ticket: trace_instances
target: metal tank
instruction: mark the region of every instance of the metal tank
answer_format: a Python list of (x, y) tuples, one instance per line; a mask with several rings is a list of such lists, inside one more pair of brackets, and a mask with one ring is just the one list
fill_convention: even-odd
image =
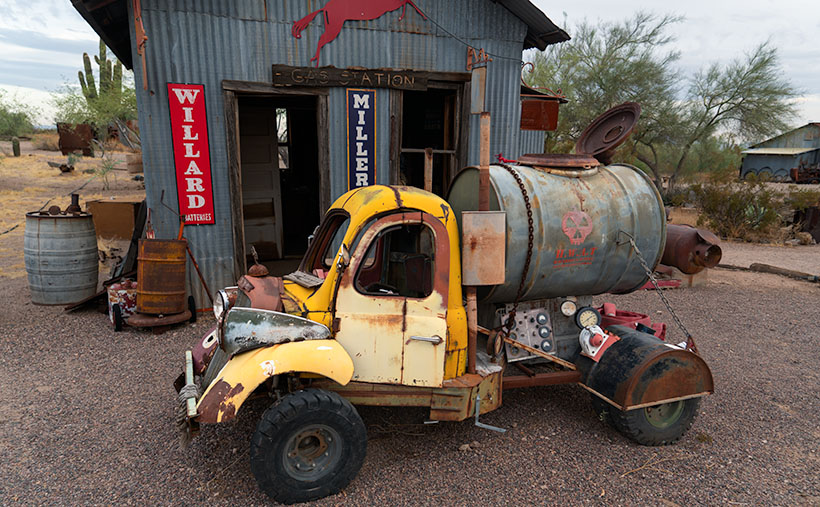
[[(666, 231), (665, 213), (661, 196), (646, 175), (635, 167), (623, 164), (601, 165), (595, 158), (585, 155), (529, 155), (521, 158), (518, 165), (490, 167), (490, 210), (506, 211), (506, 247), (505, 280), (503, 284), (479, 289), (478, 299), (493, 303), (514, 302), (520, 284), (527, 253), (529, 232), (526, 200), (513, 173), (519, 177), (532, 209), (533, 243), (531, 263), (524, 284), (521, 300), (631, 292), (643, 286), (649, 279), (628, 239), (633, 238), (650, 268), (658, 263), (664, 250)], [(461, 211), (478, 210), (478, 168), (469, 167), (458, 173), (451, 186), (448, 198), (461, 227)]]
[(78, 205), (74, 212), (61, 212), (56, 206), (49, 212), (31, 212), (26, 214), (26, 225), (24, 237), (24, 257), (32, 302), (44, 305), (59, 305), (79, 302), (95, 294), (98, 280), (98, 257), (95, 230), (91, 213), (80, 212)]
[(138, 246), (138, 283), (136, 307), (138, 313), (168, 315), (184, 312), (187, 308), (186, 295), (186, 264), (187, 240), (140, 239)]

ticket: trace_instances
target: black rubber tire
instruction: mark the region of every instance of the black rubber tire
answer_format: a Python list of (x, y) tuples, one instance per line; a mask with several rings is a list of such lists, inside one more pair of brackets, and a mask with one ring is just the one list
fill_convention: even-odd
[(191, 295), (192, 296), (188, 296), (187, 302), (188, 304), (188, 308), (191, 313), (191, 317), (189, 320), (190, 323), (196, 323), (197, 319), (197, 316), (195, 300), (193, 296)]
[(611, 411), (616, 410), (614, 407), (594, 394), (590, 393), (591, 403), (594, 413), (599, 420), (609, 425), (614, 427), (613, 421), (611, 415)]
[(119, 332), (122, 330), (124, 322), (123, 320), (121, 308), (120, 308), (119, 304), (113, 304), (111, 309), (114, 329), (115, 332)]
[(647, 410), (657, 409), (654, 407), (624, 411), (611, 407), (609, 413), (613, 424), (618, 431), (641, 445), (654, 446), (668, 445), (676, 442), (689, 430), (697, 414), (700, 398), (694, 398), (674, 403), (682, 403), (683, 407), (676, 419), (663, 429), (651, 424), (647, 418)]
[[(340, 492), (356, 476), (362, 465), (366, 454), (367, 438), (365, 425), (355, 408), (345, 399), (335, 393), (319, 389), (307, 389), (287, 395), (272, 406), (264, 413), (251, 440), (250, 453), (251, 469), (261, 490), (278, 502), (289, 504), (314, 500)], [(334, 463), (319, 477), (314, 480), (309, 480), (298, 477), (288, 471), (285, 464), (289, 458), (288, 447), (292, 439), (305, 429), (318, 425), (332, 429), (340, 440), (326, 449), (338, 453)]]

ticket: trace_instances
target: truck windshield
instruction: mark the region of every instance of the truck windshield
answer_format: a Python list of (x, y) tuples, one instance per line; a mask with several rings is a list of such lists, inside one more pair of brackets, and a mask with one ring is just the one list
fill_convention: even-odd
[(348, 228), (350, 221), (348, 216), (344, 213), (338, 213), (327, 218), (320, 228), (316, 238), (308, 251), (300, 268), (301, 271), (307, 272), (324, 279), (327, 272), (331, 267), (335, 257), (341, 245)]

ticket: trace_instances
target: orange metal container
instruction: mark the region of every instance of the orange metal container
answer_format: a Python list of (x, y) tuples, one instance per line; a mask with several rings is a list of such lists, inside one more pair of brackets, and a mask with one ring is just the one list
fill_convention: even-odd
[(172, 314), (184, 312), (187, 308), (186, 293), (186, 256), (187, 240), (140, 239), (139, 243), (138, 258), (138, 283), (136, 309), (138, 313), (155, 314)]

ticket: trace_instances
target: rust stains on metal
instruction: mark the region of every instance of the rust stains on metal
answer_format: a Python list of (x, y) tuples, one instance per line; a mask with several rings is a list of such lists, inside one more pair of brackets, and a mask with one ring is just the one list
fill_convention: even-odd
[(283, 278), (266, 276), (260, 277), (256, 277), (249, 273), (248, 275), (242, 277), (240, 281), (244, 280), (250, 283), (252, 287), (260, 289), (246, 293), (251, 301), (251, 307), (280, 312), (285, 308), (282, 301), (282, 295), (284, 291)]
[(722, 256), (722, 251), (719, 245), (720, 241), (714, 234), (708, 231), (684, 225), (678, 225), (668, 224), (667, 229), (667, 239), (661, 263), (678, 268), (682, 272), (686, 274), (696, 274), (706, 268), (713, 268), (719, 263)]
[(232, 386), (223, 380), (219, 379), (207, 392), (200, 401), (198, 406), (199, 418), (199, 422), (204, 423), (211, 423), (224, 422), (233, 419), (236, 414), (236, 408), (232, 400), (237, 395), (243, 392), (244, 388), (242, 384)]
[(175, 314), (185, 311), (187, 307), (186, 290), (186, 267), (187, 241), (181, 240), (140, 239), (138, 251), (138, 270), (137, 311), (146, 314)]
[(580, 382), (582, 376), (580, 372), (576, 371), (558, 371), (554, 372), (536, 374), (532, 375), (508, 376), (503, 378), (503, 389), (510, 389), (539, 386), (568, 384), (572, 384)]
[(464, 247), (462, 251), (462, 279), (464, 285), (471, 286), (498, 285), (505, 282), (506, 244), (506, 212), (462, 212), (462, 243)]

